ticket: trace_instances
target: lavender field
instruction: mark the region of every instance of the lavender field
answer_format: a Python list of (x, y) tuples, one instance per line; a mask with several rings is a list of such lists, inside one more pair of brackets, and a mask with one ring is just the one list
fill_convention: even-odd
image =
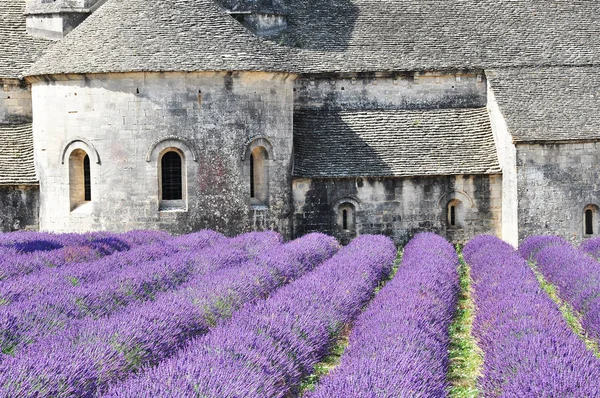
[(23, 233), (0, 234), (0, 397), (514, 397), (600, 397), (600, 240), (588, 240), (579, 248), (556, 236), (539, 236), (526, 239), (517, 250), (494, 236), (478, 236), (461, 249), (432, 233), (419, 233), (400, 251), (387, 236), (362, 235), (343, 248), (334, 238), (316, 232), (286, 243), (276, 232), (255, 232), (229, 237), (206, 230), (178, 237), (159, 232), (137, 231), (121, 234), (105, 233), (73, 234)]

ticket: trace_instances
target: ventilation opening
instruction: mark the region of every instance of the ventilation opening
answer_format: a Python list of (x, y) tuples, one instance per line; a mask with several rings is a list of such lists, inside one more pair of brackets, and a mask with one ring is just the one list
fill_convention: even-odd
[(589, 208), (585, 210), (585, 234), (588, 235), (593, 235), (594, 233), (594, 213), (593, 209)]
[(456, 206), (452, 205), (450, 207), (450, 226), (456, 226)]
[(83, 161), (84, 177), (84, 200), (87, 201), (91, 201), (91, 179), (90, 160), (88, 155), (86, 154)]

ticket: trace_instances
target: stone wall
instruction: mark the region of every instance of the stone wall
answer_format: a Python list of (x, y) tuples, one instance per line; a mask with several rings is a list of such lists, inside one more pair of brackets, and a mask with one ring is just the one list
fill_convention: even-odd
[[(585, 238), (584, 229), (584, 209), (589, 205), (600, 206), (600, 142), (574, 143), (517, 144), (518, 195), (519, 199), (519, 240), (535, 234), (557, 234), (577, 243)], [(594, 235), (597, 235), (600, 225), (597, 210), (594, 215)]]
[[(178, 234), (205, 228), (212, 228), (228, 234), (235, 234), (253, 229), (271, 228), (289, 236), (291, 232), (291, 171), (293, 100), (294, 76), (286, 74), (225, 73), (141, 73), (77, 76), (33, 81), (34, 135), (36, 165), (41, 183), (40, 225), (42, 230), (63, 231), (111, 230), (121, 231), (142, 228), (162, 228)], [(161, 210), (159, 179), (160, 154), (169, 148), (176, 148), (184, 157), (184, 203), (182, 207)], [(69, 156), (79, 148), (90, 156), (92, 200), (75, 207), (72, 211), (70, 203)], [(268, 147), (269, 203), (250, 203), (249, 152), (256, 146)]]
[(487, 102), (486, 83), (483, 72), (459, 72), (397, 73), (393, 74), (371, 73), (335, 75), (307, 75), (298, 81), (296, 91), (295, 108), (300, 109), (310, 108), (363, 110), (376, 109), (421, 109), (485, 107)]
[[(382, 234), (392, 237), (397, 244), (404, 244), (417, 233), (423, 231), (432, 231), (440, 234), (455, 242), (464, 242), (478, 234), (486, 233), (500, 236), (501, 230), (502, 186), (501, 175), (487, 176), (445, 176), (414, 178), (394, 178), (376, 179), (372, 178), (342, 179), (294, 179), (293, 186), (295, 211), (294, 220), (294, 235), (299, 236), (312, 231), (319, 231), (331, 234), (346, 242), (354, 236), (364, 234)], [(346, 203), (355, 207), (354, 223), (355, 228), (345, 230), (341, 229), (339, 211)], [(447, 206), (452, 201), (459, 201), (463, 205), (457, 209), (457, 220), (459, 225), (453, 227), (449, 225)]]
[(38, 223), (39, 195), (39, 186), (0, 186), (0, 232), (9, 232), (27, 229), (37, 229)]
[(32, 119), (31, 93), (30, 88), (25, 82), (14, 79), (0, 79), (0, 124), (15, 124), (30, 123)]

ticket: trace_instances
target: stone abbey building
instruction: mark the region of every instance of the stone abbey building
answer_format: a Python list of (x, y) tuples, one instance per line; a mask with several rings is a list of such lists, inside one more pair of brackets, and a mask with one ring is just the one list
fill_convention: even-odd
[(165, 229), (177, 234), (210, 227), (231, 235), (253, 229), (276, 229), (289, 238), (313, 231), (328, 232), (345, 241), (358, 234), (383, 233), (402, 243), (420, 230), (435, 231), (457, 242), (481, 233), (495, 234), (512, 243), (530, 234), (555, 233), (576, 241), (598, 234), (600, 226), (600, 2), (585, 0), (0, 0), (0, 232), (29, 228), (54, 231)]

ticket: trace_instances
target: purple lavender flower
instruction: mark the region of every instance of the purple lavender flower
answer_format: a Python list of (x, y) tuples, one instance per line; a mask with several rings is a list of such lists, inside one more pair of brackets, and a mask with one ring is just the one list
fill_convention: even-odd
[(448, 356), (449, 338), (448, 331), (456, 305), (459, 288), (457, 255), (453, 247), (443, 238), (432, 233), (422, 233), (415, 236), (405, 248), (402, 263), (394, 279), (382, 289), (364, 313), (359, 316), (350, 335), (348, 348), (342, 357), (340, 365), (321, 381), (314, 392), (308, 393), (306, 397), (366, 397), (370, 396), (385, 397), (444, 397), (449, 386), (446, 380), (449, 361)]
[[(598, 382), (600, 375), (599, 361), (567, 325), (555, 303), (542, 290), (532, 270), (513, 248), (497, 238), (486, 236), (473, 238), (466, 246), (463, 253), (472, 270), (475, 304), (477, 308), (473, 333), (484, 353), (483, 377), (478, 381), (478, 387), (484, 397), (595, 397), (599, 395)], [(551, 247), (555, 250), (564, 250), (564, 247)]]
[(382, 278), (389, 273), (396, 254), (395, 247), (390, 239), (382, 236), (361, 236), (342, 249), (337, 254), (314, 271), (277, 291), (268, 299), (247, 307), (234, 314), (230, 321), (213, 329), (210, 333), (191, 342), (181, 353), (127, 382), (113, 386), (108, 396), (119, 397), (137, 397), (141, 396), (166, 397), (198, 396), (215, 397), (283, 397), (295, 388), (303, 376), (311, 373), (315, 364), (327, 354), (333, 340), (347, 324), (356, 318)]
[[(176, 352), (191, 338), (205, 333), (218, 322), (230, 317), (232, 313), (243, 305), (266, 297), (279, 286), (308, 272), (337, 251), (339, 245), (335, 239), (321, 234), (311, 234), (292, 242), (269, 249), (265, 247), (255, 258), (236, 267), (222, 269), (213, 273), (204, 275), (199, 274), (179, 290), (159, 294), (154, 301), (131, 306), (111, 317), (80, 322), (71, 328), (31, 346), (15, 358), (7, 360), (0, 368), (0, 385), (5, 395), (28, 395), (36, 391), (39, 396), (93, 396), (108, 387), (109, 383), (123, 379), (141, 367), (154, 365)], [(236, 246), (248, 247), (251, 251), (255, 248), (246, 237), (246, 242), (235, 241), (229, 249)], [(249, 238), (258, 239), (265, 236), (254, 234)], [(31, 386), (43, 386), (36, 390)], [(228, 247), (219, 246), (222, 251)]]

